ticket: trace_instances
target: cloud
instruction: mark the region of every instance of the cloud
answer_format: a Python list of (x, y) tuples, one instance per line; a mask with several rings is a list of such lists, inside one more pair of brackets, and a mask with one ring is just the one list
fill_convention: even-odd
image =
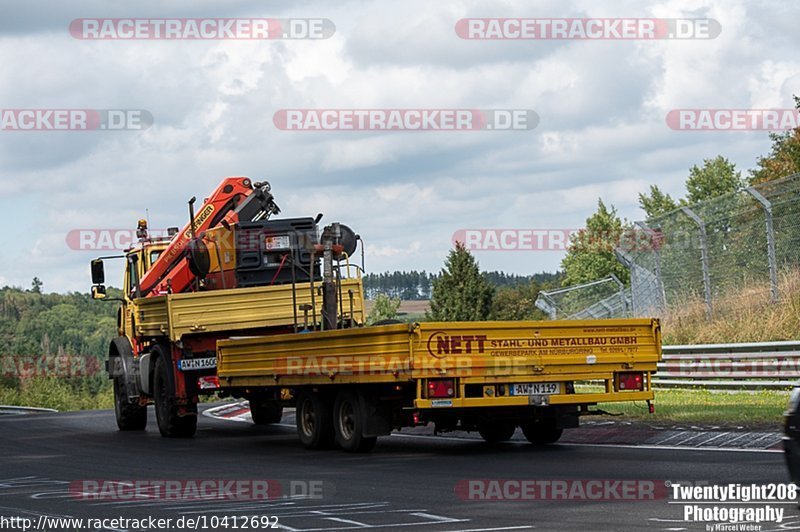
[[(146, 109), (154, 115), (154, 126), (142, 132), (0, 132), (0, 213), (13, 231), (4, 233), (2, 281), (27, 287), (36, 274), (50, 291), (87, 290), (90, 253), (70, 250), (64, 236), (74, 228), (131, 228), (148, 211), (153, 228), (185, 224), (189, 196), (204, 197), (226, 174), (268, 179), (286, 216), (311, 216), (324, 211), (326, 222), (337, 220), (349, 225), (367, 241), (368, 270), (405, 269), (438, 270), (451, 244), (452, 232), (462, 228), (580, 228), (601, 196), (629, 219), (640, 218), (636, 196), (652, 183), (680, 196), (688, 167), (721, 153), (746, 170), (770, 145), (764, 133), (688, 133), (669, 130), (664, 120), (669, 109), (685, 107), (788, 107), (800, 89), (800, 66), (791, 34), (798, 8), (772, 0), (756, 2), (670, 0), (658, 3), (595, 1), (527, 3), (520, 0), (385, 3), (353, 0), (333, 5), (316, 0), (264, 5), (235, 0), (224, 5), (206, 0), (186, 4), (149, 0), (132, 5), (91, 0), (77, 5), (51, 0), (37, 3), (36, 9), (24, 3), (3, 1), (4, 16), (0, 24), (0, 60), (9, 74), (0, 79), (0, 108), (79, 108)], [(638, 42), (468, 41), (456, 37), (454, 26), (460, 17), (615, 17), (713, 17), (722, 23), (723, 33), (715, 40)], [(229, 17), (325, 17), (336, 23), (336, 33), (325, 41), (79, 41), (67, 34), (71, 19), (89, 17)], [(534, 109), (542, 120), (534, 131), (412, 132), (293, 132), (276, 130), (271, 120), (277, 110), (293, 108), (421, 108)], [(557, 269), (561, 253), (504, 253), (479, 253), (481, 266), (519, 273)]]

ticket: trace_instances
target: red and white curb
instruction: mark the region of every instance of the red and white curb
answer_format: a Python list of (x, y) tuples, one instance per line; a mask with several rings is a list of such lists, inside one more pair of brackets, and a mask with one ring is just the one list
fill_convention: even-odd
[(202, 415), (212, 418), (247, 423), (252, 423), (252, 419), (248, 400), (239, 402), (221, 405), (207, 409), (202, 412)]

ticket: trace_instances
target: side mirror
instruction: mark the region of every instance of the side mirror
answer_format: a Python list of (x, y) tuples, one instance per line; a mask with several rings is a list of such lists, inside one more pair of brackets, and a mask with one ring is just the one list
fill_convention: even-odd
[[(96, 259), (91, 261), (91, 269), (92, 283), (95, 285), (103, 285), (105, 281), (104, 266), (104, 262), (100, 259)], [(102, 291), (105, 293), (105, 290)]]
[(106, 287), (101, 284), (97, 285), (91, 286), (91, 291), (92, 299), (97, 300), (105, 299), (107, 295), (106, 291)]

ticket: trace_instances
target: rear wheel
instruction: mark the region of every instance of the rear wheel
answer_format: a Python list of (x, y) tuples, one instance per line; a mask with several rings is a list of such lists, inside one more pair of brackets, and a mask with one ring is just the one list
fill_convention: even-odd
[(267, 425), (281, 422), (282, 417), (283, 408), (281, 403), (273, 400), (268, 400), (256, 398), (249, 399), (251, 416), (254, 424), (259, 425)]
[(196, 433), (197, 419), (197, 405), (193, 404), (184, 406), (183, 416), (181, 416), (181, 407), (177, 405), (170, 391), (168, 374), (169, 368), (163, 355), (157, 358), (155, 366), (154, 384), (155, 406), (157, 421), (160, 433), (163, 437), (184, 438), (192, 437)]
[(333, 427), (331, 407), (329, 403), (317, 393), (301, 393), (297, 399), (296, 418), (297, 431), (301, 441), (306, 448), (313, 449), (325, 449), (333, 446), (335, 436)]
[(364, 422), (359, 405), (358, 397), (356, 393), (348, 391), (343, 391), (338, 394), (334, 407), (333, 417), (336, 442), (342, 449), (348, 452), (368, 452), (373, 449), (377, 441), (377, 437), (366, 437), (362, 434)]
[(522, 431), (528, 441), (536, 445), (551, 444), (557, 442), (563, 434), (563, 429), (556, 427), (556, 420), (551, 419), (530, 421), (522, 425)]
[(496, 443), (510, 440), (513, 436), (517, 427), (513, 422), (504, 420), (494, 420), (481, 423), (478, 428), (480, 434), (485, 441), (489, 443)]
[(141, 406), (136, 402), (131, 402), (128, 397), (124, 379), (123, 377), (115, 377), (113, 381), (115, 412), (116, 419), (119, 430), (124, 431), (136, 431), (145, 429), (147, 422), (147, 411), (146, 406)]

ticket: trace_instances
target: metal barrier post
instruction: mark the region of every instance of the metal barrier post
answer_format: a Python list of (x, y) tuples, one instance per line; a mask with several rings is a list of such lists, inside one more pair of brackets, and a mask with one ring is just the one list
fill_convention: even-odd
[(748, 187), (744, 190), (762, 205), (765, 213), (767, 237), (768, 255), (769, 268), (770, 272), (771, 298), (772, 303), (777, 302), (778, 297), (777, 267), (772, 210), (772, 203), (753, 187)]
[(686, 206), (679, 209), (698, 226), (700, 239), (703, 276), (704, 292), (707, 320), (711, 321), (713, 316), (713, 310), (711, 288), (711, 283), (709, 269), (709, 258), (707, 240), (707, 234), (705, 224), (699, 216)]

